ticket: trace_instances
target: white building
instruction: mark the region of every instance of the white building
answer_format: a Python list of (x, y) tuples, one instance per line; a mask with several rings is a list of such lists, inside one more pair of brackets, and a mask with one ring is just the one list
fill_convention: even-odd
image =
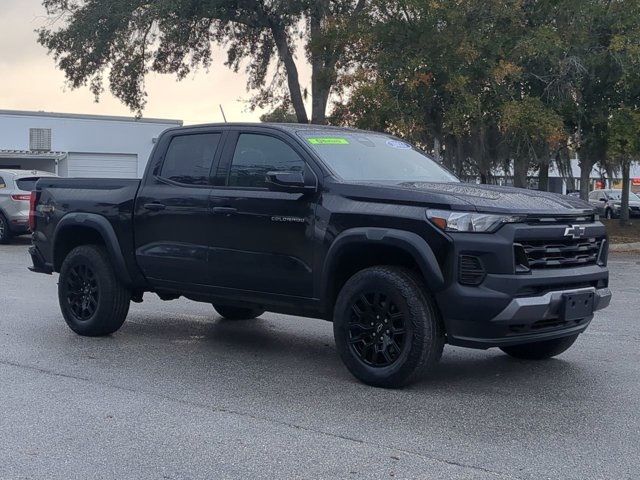
[(182, 125), (182, 121), (156, 119), (55, 113), (0, 110), (0, 168), (33, 169), (52, 172), (64, 177), (93, 177), (132, 178), (141, 177), (156, 139), (165, 129)]

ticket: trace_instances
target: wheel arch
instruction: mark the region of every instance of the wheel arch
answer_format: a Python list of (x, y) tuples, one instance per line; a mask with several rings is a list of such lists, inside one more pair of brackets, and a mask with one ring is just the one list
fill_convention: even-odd
[(117, 276), (125, 285), (131, 285), (132, 281), (127, 269), (124, 257), (119, 247), (119, 242), (112, 226), (106, 218), (96, 214), (82, 213), (69, 213), (62, 218), (56, 227), (54, 234), (53, 249), (53, 270), (59, 272), (62, 264), (69, 252), (80, 245), (98, 244), (104, 246)]
[[(383, 264), (393, 264), (406, 266), (415, 269), (423, 279), (427, 287), (431, 292), (435, 292), (444, 287), (445, 281), (443, 273), (434, 253), (426, 241), (416, 233), (395, 229), (361, 227), (346, 230), (337, 236), (328, 251), (323, 269), (320, 295), (326, 315), (332, 315), (332, 306), (342, 286), (351, 275), (364, 268), (371, 266)], [(355, 255), (356, 261), (346, 259), (351, 255)], [(377, 261), (380, 255), (384, 256), (386, 261)], [(376, 261), (371, 261), (372, 256)]]

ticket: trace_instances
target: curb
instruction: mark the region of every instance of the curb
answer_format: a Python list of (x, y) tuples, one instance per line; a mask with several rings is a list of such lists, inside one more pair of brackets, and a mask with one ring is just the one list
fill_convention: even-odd
[(640, 242), (632, 242), (634, 243), (616, 244), (612, 244), (608, 247), (610, 252), (640, 252)]

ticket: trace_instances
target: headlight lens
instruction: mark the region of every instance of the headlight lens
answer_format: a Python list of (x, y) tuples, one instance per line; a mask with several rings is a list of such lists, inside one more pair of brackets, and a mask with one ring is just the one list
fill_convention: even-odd
[(514, 223), (522, 221), (524, 217), (509, 215), (491, 214), (437, 210), (427, 210), (427, 216), (430, 221), (442, 230), (454, 232), (483, 232), (487, 233), (494, 232), (506, 223)]

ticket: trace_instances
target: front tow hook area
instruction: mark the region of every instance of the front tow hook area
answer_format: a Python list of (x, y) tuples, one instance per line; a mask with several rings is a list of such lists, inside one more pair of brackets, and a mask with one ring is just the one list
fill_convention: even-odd
[(609, 304), (611, 300), (612, 294), (609, 288), (604, 288), (598, 289), (591, 287), (587, 288), (549, 292), (543, 295), (534, 297), (525, 297), (513, 299), (502, 312), (492, 319), (492, 323), (526, 323), (558, 318), (562, 315), (565, 298), (572, 295), (593, 294), (593, 312), (606, 308)]

